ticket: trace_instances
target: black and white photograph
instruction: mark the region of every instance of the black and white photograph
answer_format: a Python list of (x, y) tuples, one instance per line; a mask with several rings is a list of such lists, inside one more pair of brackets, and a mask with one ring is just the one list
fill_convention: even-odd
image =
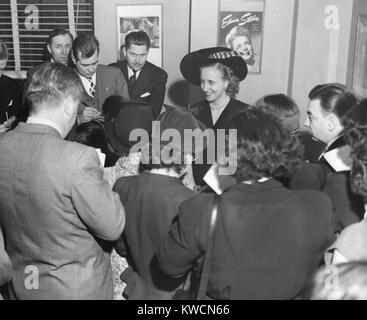
[[(248, 72), (258, 74), (261, 70), (261, 65), (263, 33), (263, 11), (255, 11), (262, 8), (263, 3), (256, 3), (256, 6), (247, 3), (242, 1), (232, 1), (230, 6), (223, 4), (219, 13), (218, 32), (218, 46), (225, 46), (235, 51), (240, 54), (247, 64)], [(236, 11), (230, 11), (231, 8)]]
[[(65, 311), (71, 316), (77, 308), (88, 318), (86, 312), (97, 308), (106, 314), (113, 309), (127, 319), (238, 319), (251, 313), (244, 301), (269, 300), (302, 300), (307, 310), (314, 300), (367, 300), (367, 0), (0, 0), (0, 314), (4, 319), (22, 309), (30, 315), (46, 314), (43, 305), (38, 307), (33, 301), (63, 300), (47, 316)], [(105, 309), (99, 302), (68, 309), (65, 300), (112, 301)], [(24, 308), (18, 307), (14, 300), (33, 300)], [(256, 303), (253, 315), (263, 311)], [(274, 303), (268, 309), (275, 315)]]

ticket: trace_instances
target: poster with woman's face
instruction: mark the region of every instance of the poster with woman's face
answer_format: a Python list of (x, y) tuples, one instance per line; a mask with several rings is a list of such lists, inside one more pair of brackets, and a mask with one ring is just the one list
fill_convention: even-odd
[(262, 34), (263, 12), (257, 11), (221, 11), (219, 14), (218, 46), (227, 47), (239, 53), (246, 63), (248, 68), (248, 73), (260, 73), (262, 44)]

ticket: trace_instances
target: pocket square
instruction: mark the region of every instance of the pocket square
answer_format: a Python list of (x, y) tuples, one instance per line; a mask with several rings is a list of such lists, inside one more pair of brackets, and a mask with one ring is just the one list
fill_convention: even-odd
[(139, 97), (144, 98), (149, 96), (152, 94), (150, 92), (146, 92)]

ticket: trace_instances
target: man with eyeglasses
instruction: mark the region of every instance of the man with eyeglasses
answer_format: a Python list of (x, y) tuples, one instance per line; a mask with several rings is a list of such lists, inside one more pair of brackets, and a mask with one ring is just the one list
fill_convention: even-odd
[(104, 101), (111, 95), (118, 95), (122, 96), (127, 100), (129, 100), (128, 86), (124, 77), (118, 68), (99, 64), (99, 42), (95, 36), (90, 34), (81, 34), (73, 41), (72, 52), (72, 58), (85, 90), (81, 105), (79, 109), (78, 122), (86, 122), (99, 117), (101, 113)]

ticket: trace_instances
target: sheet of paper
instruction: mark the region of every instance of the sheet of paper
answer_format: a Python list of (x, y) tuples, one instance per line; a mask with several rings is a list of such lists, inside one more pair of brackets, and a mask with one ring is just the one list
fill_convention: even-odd
[(99, 148), (97, 149), (95, 149), (99, 158), (101, 165), (102, 168), (104, 168), (105, 161), (106, 155), (104, 153), (103, 154)]
[(236, 184), (236, 182), (234, 178), (230, 176), (226, 175), (218, 175), (217, 170), (217, 164), (213, 164), (206, 174), (205, 175), (203, 179), (207, 184), (210, 187), (218, 194), (220, 194), (229, 187), (235, 184)]

